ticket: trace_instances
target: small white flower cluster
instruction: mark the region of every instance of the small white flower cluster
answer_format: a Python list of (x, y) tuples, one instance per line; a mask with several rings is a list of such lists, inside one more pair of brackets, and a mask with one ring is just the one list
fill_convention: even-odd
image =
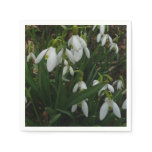
[[(68, 46), (71, 47), (71, 50), (70, 50), (66, 48), (66, 49), (65, 53), (68, 59), (74, 64), (79, 61), (82, 57), (83, 53), (83, 49), (86, 55), (88, 59), (89, 57), (90, 59), (90, 52), (84, 39), (83, 39), (77, 35), (73, 35), (69, 40), (68, 42)], [(55, 67), (61, 63), (62, 63), (63, 55), (63, 49), (60, 50), (57, 55), (56, 48), (52, 47), (50, 47), (46, 49), (40, 52), (40, 53), (37, 57), (37, 59), (33, 53), (29, 53), (29, 55), (27, 57), (27, 63), (31, 57), (33, 59), (35, 64), (38, 64), (42, 59), (45, 55), (45, 57), (47, 60), (46, 66), (48, 71), (51, 72), (55, 69)], [(63, 74), (64, 76), (67, 72), (69, 68), (70, 72), (70, 73), (73, 77), (74, 73), (73, 68), (67, 64), (69, 63), (65, 61), (64, 64), (65, 66), (63, 70)]]
[(68, 42), (68, 46), (72, 48), (70, 49), (72, 50), (66, 49), (66, 54), (70, 61), (74, 64), (74, 63), (79, 61), (82, 57), (83, 53), (83, 49), (86, 55), (88, 59), (89, 57), (90, 59), (90, 52), (88, 48), (87, 49), (87, 45), (84, 39), (83, 39), (77, 35), (73, 35), (69, 40)]
[[(99, 119), (102, 120), (105, 118), (108, 112), (109, 108), (112, 108), (113, 109), (113, 113), (119, 118), (121, 118), (121, 115), (119, 107), (115, 101), (111, 99), (107, 99), (109, 98), (107, 97), (106, 96), (105, 101), (102, 105), (100, 109), (99, 115)], [(117, 84), (117, 90), (120, 89), (122, 89), (122, 80), (117, 80), (113, 82), (113, 85), (112, 87), (112, 85), (108, 84), (105, 84), (98, 92), (98, 96), (103, 96), (104, 94), (104, 92), (102, 91), (107, 90), (111, 93), (114, 93), (114, 88), (113, 86), (115, 85)], [(93, 86), (97, 85), (98, 83), (99, 85), (99, 81), (98, 80), (94, 80), (93, 82)], [(126, 109), (126, 99), (122, 106), (122, 109)]]
[[(115, 50), (116, 54), (119, 52), (119, 49), (117, 44), (115, 43), (113, 43), (113, 41), (110, 35), (109, 34), (105, 34), (105, 25), (100, 25), (100, 31), (97, 36), (97, 42), (99, 43), (101, 40), (101, 46), (104, 46), (106, 44), (107, 40), (109, 41), (110, 45), (110, 50)], [(96, 25), (95, 25), (92, 30), (93, 30), (93, 32), (96, 27)]]

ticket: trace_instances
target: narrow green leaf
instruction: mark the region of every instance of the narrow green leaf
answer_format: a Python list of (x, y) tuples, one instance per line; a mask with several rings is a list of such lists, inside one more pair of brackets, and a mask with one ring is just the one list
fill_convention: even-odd
[(98, 85), (91, 87), (86, 90), (84, 90), (81, 92), (76, 93), (72, 95), (73, 96), (69, 98), (69, 103), (67, 107), (68, 108), (73, 105), (80, 102), (85, 99), (88, 98), (93, 95), (97, 94), (97, 92), (98, 92), (100, 88), (102, 88), (104, 84), (103, 83), (99, 83)]

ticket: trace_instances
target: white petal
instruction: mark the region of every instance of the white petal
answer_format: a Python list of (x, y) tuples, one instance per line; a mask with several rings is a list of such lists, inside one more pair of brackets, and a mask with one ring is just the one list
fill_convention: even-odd
[(113, 93), (114, 93), (114, 89), (112, 85), (109, 84), (107, 85), (110, 92)]
[(100, 109), (99, 115), (99, 119), (102, 120), (105, 118), (108, 112), (108, 103), (106, 102), (104, 102)]
[(59, 53), (57, 55), (57, 65), (62, 63), (62, 59), (63, 49), (61, 49)]
[(49, 56), (47, 60), (47, 69), (49, 72), (53, 71), (57, 64), (57, 58), (56, 49), (51, 47), (49, 50), (50, 52)]
[(101, 39), (102, 34), (100, 32), (97, 36), (97, 43), (99, 43)]
[(115, 86), (117, 84), (118, 80), (114, 81), (112, 85)]
[(77, 62), (81, 59), (83, 54), (83, 50), (81, 49), (78, 51), (74, 50), (74, 60)]
[(80, 42), (83, 48), (87, 47), (87, 45), (85, 41), (85, 40), (80, 37), (79, 38)]
[(110, 35), (108, 35), (109, 42), (112, 43), (113, 43), (113, 41)]
[(66, 59), (64, 59), (64, 65), (68, 65), (68, 63)]
[(36, 58), (33, 52), (31, 52), (31, 57), (33, 58), (34, 62)]
[(74, 76), (74, 71), (72, 67), (70, 65), (69, 70), (71, 75)]
[(106, 43), (107, 38), (107, 34), (104, 34), (101, 40), (101, 44), (103, 47)]
[(86, 83), (84, 81), (80, 81), (79, 84), (80, 90), (88, 89), (87, 88)]
[(92, 29), (92, 31), (94, 31), (97, 25), (94, 25)]
[(62, 75), (64, 76), (67, 72), (68, 68), (68, 66), (64, 66)]
[(117, 84), (117, 90), (122, 88), (122, 81), (120, 79)]
[(72, 113), (76, 111), (77, 109), (77, 104), (73, 105), (72, 106), (71, 111)]
[(68, 41), (68, 46), (72, 45), (72, 41), (73, 37), (72, 35), (71, 37)]
[(98, 92), (98, 95), (99, 97), (102, 91), (107, 89), (108, 85), (107, 84), (103, 86)]
[(44, 50), (39, 54), (35, 60), (35, 64), (39, 63), (42, 59), (48, 50), (49, 49), (46, 49)]
[(109, 100), (107, 96), (105, 99), (105, 102), (108, 102)]
[(73, 35), (72, 38), (73, 36), (72, 41), (72, 45), (74, 50), (79, 51), (81, 48), (82, 50), (81, 44), (79, 40), (79, 36), (77, 35)]
[(119, 49), (117, 43), (115, 46), (116, 51), (116, 55), (119, 51)]
[(122, 109), (126, 109), (126, 104), (127, 100), (125, 100), (122, 105)]
[(73, 89), (73, 93), (77, 92), (79, 85), (79, 83), (76, 83)]
[(100, 83), (99, 82), (98, 80), (94, 80), (93, 82), (93, 86), (94, 86)]
[(27, 57), (27, 62), (29, 62), (30, 56), (31, 58), (30, 52)]
[(115, 46), (115, 43), (111, 43), (110, 48), (111, 51)]
[(105, 25), (100, 25), (100, 33), (103, 35), (105, 31)]
[(88, 117), (88, 106), (85, 100), (83, 100), (82, 103), (82, 111), (85, 116)]
[(74, 56), (73, 55), (71, 51), (67, 49), (66, 50), (66, 54), (70, 61), (74, 64), (75, 64)]
[(117, 103), (113, 101), (112, 103), (113, 113), (119, 118), (121, 118), (121, 115), (120, 110), (117, 104), (115, 104)]
[(90, 58), (90, 52), (88, 48), (86, 46), (84, 49), (85, 55), (86, 53), (87, 58)]

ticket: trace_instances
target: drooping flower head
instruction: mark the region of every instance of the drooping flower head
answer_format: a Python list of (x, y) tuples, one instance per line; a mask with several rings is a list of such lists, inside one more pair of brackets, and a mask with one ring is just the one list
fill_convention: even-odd
[(71, 50), (68, 50), (67, 48), (66, 52), (67, 56), (70, 60), (72, 63), (78, 62), (82, 57), (83, 53), (83, 49), (86, 55), (88, 59), (89, 57), (90, 59), (90, 52), (84, 39), (81, 38), (78, 34), (78, 28), (79, 27), (75, 26), (73, 28), (73, 35), (71, 37), (68, 41), (68, 46), (71, 47)]
[[(53, 46), (54, 47), (49, 47), (49, 48), (42, 51), (40, 53), (35, 60), (35, 64), (37, 64), (41, 61), (44, 56), (45, 56), (45, 58), (47, 61), (46, 66), (47, 64), (47, 69), (49, 72), (53, 71), (56, 66), (62, 62), (62, 58), (63, 50), (62, 48), (57, 55), (56, 50), (56, 48)], [(52, 44), (54, 45), (56, 44)]]
[[(78, 81), (80, 82), (76, 83), (73, 89), (73, 93), (75, 93), (79, 90), (80, 91), (87, 89), (87, 87), (84, 81)], [(87, 117), (88, 117), (88, 106), (86, 101), (88, 101), (88, 99), (84, 99), (84, 100), (80, 102), (83, 114)], [(75, 112), (77, 109), (78, 104), (74, 104), (71, 109), (71, 112)]]
[(65, 65), (63, 69), (63, 73), (62, 74), (63, 76), (69, 71), (72, 76), (74, 76), (74, 71), (72, 67), (70, 66), (69, 65), (66, 59), (64, 61), (64, 65)]
[(120, 110), (116, 102), (111, 99), (108, 99), (106, 96), (105, 101), (102, 105), (100, 109), (99, 115), (99, 119), (102, 120), (105, 118), (109, 110), (109, 108), (112, 108), (114, 114), (119, 118), (121, 118), (121, 115)]

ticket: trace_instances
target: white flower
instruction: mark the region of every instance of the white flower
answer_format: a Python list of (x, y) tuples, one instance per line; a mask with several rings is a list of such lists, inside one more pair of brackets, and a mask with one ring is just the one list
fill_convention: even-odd
[(97, 36), (97, 43), (99, 43), (101, 39), (101, 38), (104, 34), (105, 30), (105, 25), (100, 25), (100, 31)]
[(39, 54), (35, 60), (35, 64), (38, 64), (46, 54), (47, 62), (47, 69), (49, 72), (53, 71), (56, 66), (62, 62), (62, 58), (63, 50), (62, 48), (61, 50), (57, 55), (56, 52), (56, 48), (51, 47), (49, 48), (44, 50)]
[[(103, 91), (107, 89), (108, 89), (110, 93), (114, 93), (114, 89), (112, 85), (108, 84), (104, 85), (100, 90), (99, 89), (98, 96), (100, 96), (102, 92)], [(105, 93), (102, 94), (103, 96), (104, 94)]]
[(68, 46), (70, 46), (73, 48), (70, 50), (67, 49), (66, 52), (67, 57), (69, 58), (72, 63), (78, 62), (82, 57), (83, 53), (83, 49), (86, 55), (88, 59), (89, 57), (90, 59), (90, 52), (88, 48), (87, 49), (87, 45), (86, 43), (82, 38), (77, 35), (73, 35), (69, 40), (68, 42)]
[[(98, 96), (100, 96), (101, 92), (107, 89), (110, 91), (108, 92), (114, 93), (114, 89), (112, 85), (108, 84), (105, 84), (98, 92)], [(93, 86), (94, 86), (100, 83), (99, 82), (98, 80), (94, 80), (93, 83), (92, 87)], [(104, 95), (103, 93), (102, 95)]]
[(101, 107), (100, 110), (99, 115), (99, 119), (102, 120), (105, 118), (108, 112), (109, 108), (112, 108), (113, 109), (113, 113), (119, 118), (121, 118), (121, 115), (120, 110), (118, 106), (115, 101), (111, 100), (109, 100), (106, 96), (105, 101)]
[(100, 33), (103, 35), (105, 31), (105, 25), (100, 25)]
[(123, 102), (122, 107), (122, 109), (127, 109), (126, 105), (127, 99)]
[(122, 89), (123, 85), (122, 80), (117, 80), (113, 82), (113, 86), (117, 85), (117, 90), (120, 89)]
[(77, 92), (79, 88), (80, 91), (86, 89), (87, 89), (86, 83), (84, 81), (80, 81), (76, 83), (73, 89), (73, 93)]
[[(73, 89), (73, 93), (77, 92), (79, 88), (80, 91), (83, 90), (87, 89), (87, 87), (84, 81), (79, 81), (81, 82), (76, 83)], [(86, 101), (89, 99), (83, 99), (85, 100), (81, 101), (81, 106), (83, 114), (87, 117), (88, 117), (88, 106)], [(77, 109), (77, 104), (74, 104), (71, 109), (71, 112), (75, 112)]]
[(93, 82), (93, 86), (94, 86), (100, 83), (99, 82), (98, 80), (94, 80)]
[(110, 50), (114, 49), (116, 53), (116, 55), (119, 51), (118, 45), (115, 43), (111, 43), (110, 48)]
[(36, 58), (33, 52), (30, 52), (27, 57), (27, 61), (28, 63), (31, 57), (34, 61), (34, 63)]
[(102, 38), (101, 39), (101, 46), (104, 46), (106, 43), (108, 36), (108, 34), (104, 34)]
[[(88, 99), (84, 100), (81, 102), (81, 106), (83, 114), (87, 117), (88, 117), (88, 106), (86, 101), (88, 101), (86, 100)], [(71, 111), (72, 113), (76, 111), (77, 109), (77, 104), (76, 104), (72, 106)]]
[(64, 65), (66, 66), (64, 66), (62, 75), (64, 76), (68, 71), (68, 69), (70, 73), (73, 77), (74, 75), (74, 71), (72, 67), (68, 65), (68, 64), (67, 60), (64, 60)]
[(101, 39), (101, 46), (104, 46), (106, 43), (108, 39), (110, 44), (110, 46), (112, 42), (113, 44), (112, 39), (109, 34), (104, 34)]

